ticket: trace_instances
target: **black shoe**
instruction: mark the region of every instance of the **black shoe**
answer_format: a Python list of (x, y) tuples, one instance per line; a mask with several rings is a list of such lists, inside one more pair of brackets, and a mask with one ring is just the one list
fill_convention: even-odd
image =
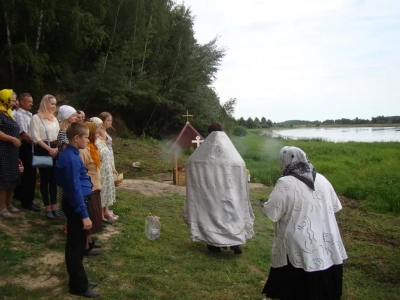
[(242, 251), (239, 245), (235, 245), (237, 246), (230, 246), (230, 249), (234, 251), (234, 254), (242, 254)]
[(89, 249), (98, 248), (102, 248), (102, 244), (97, 242), (91, 241), (93, 242), (89, 243)]
[(87, 249), (90, 251), (85, 251), (85, 256), (96, 256), (100, 255), (100, 251), (93, 249), (89, 249), (91, 248)]
[(103, 224), (110, 225), (112, 225), (114, 223), (110, 220), (103, 220)]
[(102, 244), (97, 242), (94, 242), (93, 244), (93, 248), (102, 248)]
[(41, 210), (41, 208), (34, 204), (32, 206), (28, 207), (24, 207), (24, 209), (29, 210), (35, 212), (40, 212)]
[(88, 286), (91, 287), (96, 287), (99, 285), (97, 284), (99, 283), (95, 282), (88, 281)]
[(79, 296), (88, 298), (92, 298), (100, 296), (100, 294), (99, 293), (94, 291), (90, 289), (89, 288), (86, 292), (82, 293), (74, 293), (70, 292), (70, 295), (75, 296)]
[(219, 253), (221, 252), (221, 248), (219, 247), (214, 246), (210, 245), (207, 245), (207, 249), (211, 252)]

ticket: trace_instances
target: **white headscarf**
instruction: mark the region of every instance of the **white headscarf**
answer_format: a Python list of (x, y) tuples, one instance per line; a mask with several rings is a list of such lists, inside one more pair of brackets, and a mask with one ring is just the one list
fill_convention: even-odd
[(76, 110), (72, 107), (68, 105), (63, 105), (59, 108), (57, 117), (60, 122), (61, 122), (68, 119), (70, 117), (75, 113), (76, 113)]
[(280, 151), (279, 160), (280, 158), (280, 167), (282, 172), (282, 176), (293, 176), (300, 180), (315, 191), (314, 184), (316, 172), (313, 166), (310, 162), (304, 151), (297, 147), (293, 147), (285, 146)]
[(103, 123), (103, 122), (100, 118), (96, 117), (93, 117), (89, 119), (91, 122), (95, 123), (96, 126), (102, 125)]

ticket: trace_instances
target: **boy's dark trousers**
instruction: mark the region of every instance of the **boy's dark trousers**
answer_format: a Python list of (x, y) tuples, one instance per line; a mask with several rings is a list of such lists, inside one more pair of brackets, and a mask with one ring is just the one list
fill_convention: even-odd
[(88, 279), (83, 264), (83, 260), (86, 246), (87, 236), (87, 230), (83, 229), (82, 219), (74, 210), (70, 204), (68, 199), (63, 199), (62, 207), (67, 218), (67, 236), (65, 252), (65, 260), (67, 269), (69, 276), (69, 283), (70, 293), (78, 294), (86, 292), (88, 289)]

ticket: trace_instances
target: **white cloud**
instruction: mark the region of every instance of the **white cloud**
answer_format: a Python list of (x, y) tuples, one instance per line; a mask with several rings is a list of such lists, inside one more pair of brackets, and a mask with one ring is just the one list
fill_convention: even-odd
[(320, 120), (342, 118), (368, 118), (379, 115), (395, 115), (400, 113), (400, 89), (398, 89), (400, 64), (400, 0), (339, 0), (331, 1), (309, 0), (296, 1), (290, 0), (249, 0), (245, 1), (233, 0), (185, 0), (185, 6), (191, 6), (192, 14), (196, 16), (194, 29), (196, 37), (200, 43), (205, 43), (220, 34), (219, 45), (228, 49), (214, 86), (222, 102), (234, 97), (238, 99), (235, 117), (265, 117), (275, 121), (282, 121), (292, 119)]

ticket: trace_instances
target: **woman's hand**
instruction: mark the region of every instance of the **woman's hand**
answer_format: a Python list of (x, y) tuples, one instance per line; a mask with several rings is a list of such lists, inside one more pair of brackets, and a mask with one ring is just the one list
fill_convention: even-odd
[(51, 157), (55, 157), (58, 153), (58, 150), (55, 148), (50, 148), (50, 150), (48, 150), (48, 152)]
[(11, 141), (15, 147), (20, 147), (21, 145), (21, 141), (17, 138), (13, 137)]
[(118, 175), (118, 173), (115, 168), (114, 166), (113, 169), (113, 173), (117, 175)]

